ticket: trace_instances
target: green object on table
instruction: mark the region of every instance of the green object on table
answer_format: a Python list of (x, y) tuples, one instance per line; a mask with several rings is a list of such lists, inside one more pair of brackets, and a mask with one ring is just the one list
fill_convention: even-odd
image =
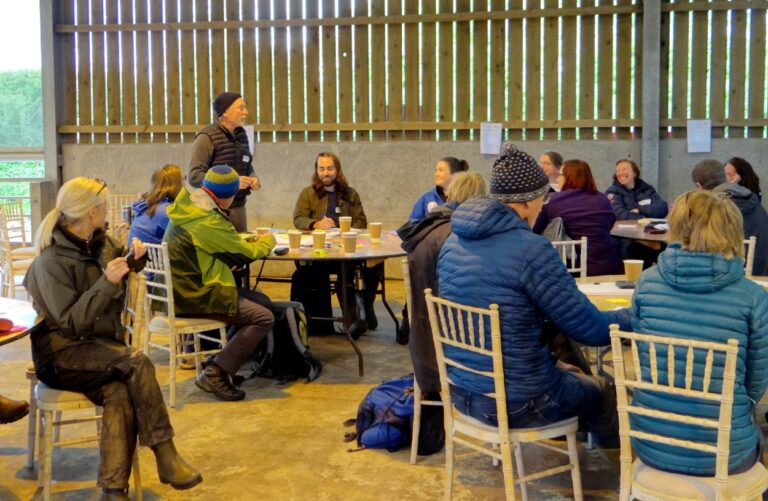
[(327, 250), (323, 249), (313, 249), (312, 254), (319, 257), (325, 256), (328, 254)]

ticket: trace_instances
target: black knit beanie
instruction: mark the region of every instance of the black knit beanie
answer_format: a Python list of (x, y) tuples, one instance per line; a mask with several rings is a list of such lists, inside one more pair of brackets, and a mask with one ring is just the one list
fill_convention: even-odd
[(516, 146), (510, 143), (505, 143), (499, 156), (492, 166), (490, 195), (505, 203), (525, 202), (537, 199), (545, 194), (549, 188), (549, 180), (540, 167), (537, 161), (525, 152), (518, 150)]
[(213, 108), (216, 114), (217, 118), (223, 115), (232, 104), (238, 99), (242, 97), (241, 94), (233, 92), (224, 92), (216, 96), (213, 103)]

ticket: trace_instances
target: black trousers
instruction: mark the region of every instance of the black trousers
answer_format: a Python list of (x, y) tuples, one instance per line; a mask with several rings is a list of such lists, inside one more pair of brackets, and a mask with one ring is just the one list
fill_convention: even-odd
[(38, 378), (51, 388), (82, 393), (95, 404), (103, 407), (102, 423), (100, 441), (100, 462), (97, 485), (107, 488), (127, 488), (137, 437), (142, 445), (151, 447), (171, 439), (174, 434), (163, 398), (156, 379), (154, 365), (144, 354), (116, 342), (111, 344), (93, 342), (71, 347), (56, 353), (52, 361), (36, 370)]

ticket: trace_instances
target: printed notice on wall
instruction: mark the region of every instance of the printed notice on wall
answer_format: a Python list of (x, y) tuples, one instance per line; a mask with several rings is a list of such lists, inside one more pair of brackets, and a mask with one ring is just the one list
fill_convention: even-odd
[(254, 125), (245, 125), (244, 128), (245, 129), (249, 144), (251, 155), (254, 155), (255, 149), (255, 130)]
[(497, 155), (500, 153), (502, 132), (502, 123), (480, 123), (480, 142), (481, 154), (486, 155)]
[(688, 153), (707, 153), (711, 152), (711, 120), (687, 120), (687, 137)]

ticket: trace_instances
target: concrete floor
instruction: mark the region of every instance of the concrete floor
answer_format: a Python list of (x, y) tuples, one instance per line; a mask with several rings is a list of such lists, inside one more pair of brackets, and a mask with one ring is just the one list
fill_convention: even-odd
[[(159, 483), (151, 450), (140, 451), (144, 499), (194, 499), (217, 500), (370, 499), (403, 500), (442, 499), (444, 453), (421, 458), (417, 465), (409, 465), (409, 450), (393, 453), (377, 450), (347, 452), (354, 444), (343, 443), (343, 421), (356, 416), (357, 406), (370, 388), (383, 380), (411, 372), (408, 349), (394, 342), (394, 325), (378, 302), (379, 329), (362, 337), (359, 344), (365, 356), (366, 376), (357, 377), (357, 360), (344, 337), (311, 338), (311, 348), (325, 363), (323, 375), (313, 383), (296, 382), (279, 386), (272, 380), (258, 378), (245, 382), (246, 401), (229, 403), (218, 401), (194, 387), (192, 371), (179, 371), (177, 388), (180, 405), (170, 411), (178, 448), (187, 460), (202, 471), (204, 483), (189, 491), (176, 491)], [(36, 499), (36, 472), (25, 469), (27, 421), (0, 426), (0, 501)], [(54, 500), (98, 500), (99, 491), (94, 484), (99, 460), (96, 444), (61, 449), (54, 457)], [(501, 470), (492, 466), (490, 459), (459, 449), (455, 478), (454, 499), (504, 499)], [(585, 500), (615, 499), (618, 494), (618, 452), (579, 448)], [(29, 388), (23, 372), (30, 359), (27, 339), (0, 349), (0, 394), (26, 400)], [(570, 475), (562, 474), (529, 484), (529, 498), (535, 500), (572, 499)], [(530, 446), (525, 449), (527, 471), (562, 460), (552, 452)], [(151, 354), (162, 389), (167, 397), (168, 361), (157, 350)], [(391, 280), (388, 284), (389, 303), (399, 312), (403, 283)], [(274, 300), (288, 297), (288, 285), (266, 285), (265, 290)], [(93, 424), (65, 427), (66, 436), (93, 432)]]

